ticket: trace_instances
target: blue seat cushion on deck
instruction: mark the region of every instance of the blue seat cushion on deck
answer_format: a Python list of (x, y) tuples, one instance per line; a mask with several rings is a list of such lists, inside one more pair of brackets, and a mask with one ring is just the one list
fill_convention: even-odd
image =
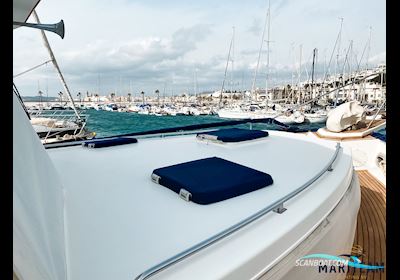
[(269, 174), (217, 157), (212, 157), (159, 168), (154, 170), (152, 176), (152, 180), (161, 185), (168, 188), (177, 193), (190, 193), (190, 199), (187, 199), (199, 204), (208, 204), (218, 202), (257, 190), (268, 186), (273, 183), (273, 179)]
[(137, 143), (137, 139), (135, 138), (130, 138), (118, 137), (120, 138), (107, 139), (91, 141), (87, 141), (82, 144), (82, 146), (90, 148), (101, 148), (106, 147), (115, 146), (133, 143)]
[(255, 130), (235, 128), (230, 128), (228, 129), (222, 129), (214, 131), (202, 133), (197, 133), (197, 137), (201, 139), (214, 140), (218, 140), (224, 142), (238, 142), (266, 137), (269, 135), (268, 132), (260, 130)]

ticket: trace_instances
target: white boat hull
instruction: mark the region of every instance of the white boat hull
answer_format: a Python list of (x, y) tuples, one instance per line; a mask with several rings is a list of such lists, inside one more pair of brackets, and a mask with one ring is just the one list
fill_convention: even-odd
[(326, 122), (327, 118), (327, 115), (323, 115), (309, 114), (304, 114), (305, 118), (306, 121), (310, 123), (322, 123)]
[(304, 117), (300, 117), (302, 116), (296, 117), (292, 115), (289, 116), (281, 115), (275, 118), (275, 116), (279, 114), (278, 112), (276, 113), (272, 113), (268, 114), (268, 113), (251, 112), (233, 111), (225, 110), (221, 110), (217, 113), (220, 118), (235, 119), (257, 119), (270, 118), (274, 118), (278, 121), (285, 124), (292, 124), (301, 123), (304, 121)]
[[(327, 270), (314, 266), (296, 266), (296, 262), (301, 265), (301, 262), (297, 260), (306, 255), (320, 253), (328, 254), (337, 256), (343, 254), (351, 254), (357, 223), (357, 216), (361, 200), (361, 196), (360, 187), (357, 174), (353, 174), (353, 182), (335, 209), (329, 215), (314, 231), (291, 252), (278, 262), (275, 266), (264, 273), (258, 279), (279, 280), (283, 279), (287, 280), (308, 279), (313, 280), (346, 279), (348, 267), (343, 270), (339, 270), (336, 266), (336, 273), (330, 272), (331, 268), (327, 266)], [(335, 240), (335, 245), (332, 247), (332, 240)]]

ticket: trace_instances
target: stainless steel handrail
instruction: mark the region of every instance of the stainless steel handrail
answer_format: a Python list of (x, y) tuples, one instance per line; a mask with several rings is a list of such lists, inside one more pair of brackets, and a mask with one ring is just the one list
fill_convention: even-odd
[[(84, 128), (89, 117), (89, 115), (85, 114), (80, 115), (81, 119), (79, 120), (77, 119), (75, 114), (68, 114), (68, 110), (50, 110), (46, 111), (40, 110), (30, 114), (32, 120), (34, 120), (41, 117), (50, 119), (55, 121), (52, 125), (48, 127), (49, 129), (45, 137), (40, 138), (45, 143), (47, 143), (47, 139), (52, 138), (68, 130), (74, 129), (73, 136), (74, 136), (82, 132)], [(65, 127), (57, 127), (59, 129), (55, 131), (53, 130), (56, 128), (56, 123), (60, 121), (63, 122), (67, 122)], [(83, 121), (83, 125), (81, 127), (77, 121)]]
[(283, 208), (284, 203), (295, 196), (308, 187), (323, 175), (325, 172), (333, 170), (332, 166), (338, 155), (341, 148), (340, 143), (337, 143), (335, 153), (323, 169), (312, 178), (295, 190), (277, 201), (234, 225), (207, 239), (195, 245), (176, 255), (145, 271), (136, 277), (135, 280), (144, 280), (160, 272), (194, 254), (205, 248), (226, 237), (268, 213), (272, 211), (280, 212)]

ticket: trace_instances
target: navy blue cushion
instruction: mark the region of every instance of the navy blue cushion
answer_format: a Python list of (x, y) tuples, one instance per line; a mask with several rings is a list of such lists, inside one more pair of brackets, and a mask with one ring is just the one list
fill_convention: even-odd
[(114, 146), (128, 144), (133, 143), (137, 143), (137, 139), (135, 138), (125, 138), (119, 137), (121, 138), (107, 139), (92, 141), (87, 141), (82, 144), (82, 146), (92, 148), (100, 148)]
[(386, 142), (386, 134), (385, 134), (378, 132), (374, 132), (370, 135), (372, 136), (385, 142)]
[(242, 165), (216, 157), (212, 157), (183, 163), (166, 167), (155, 169), (152, 175), (152, 180), (161, 185), (166, 187), (179, 194), (185, 199), (200, 204), (208, 204), (217, 202), (248, 193), (261, 188), (271, 185), (273, 181), (272, 177), (268, 174)]
[(218, 140), (224, 142), (239, 142), (243, 141), (256, 139), (268, 136), (268, 132), (260, 130), (254, 130), (235, 128), (231, 128), (229, 129), (222, 129), (214, 131), (203, 133), (199, 133), (198, 132), (197, 137), (201, 139), (214, 140)]

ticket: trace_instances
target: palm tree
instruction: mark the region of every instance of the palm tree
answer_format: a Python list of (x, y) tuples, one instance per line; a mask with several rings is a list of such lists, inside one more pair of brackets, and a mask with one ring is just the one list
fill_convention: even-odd
[(111, 96), (111, 100), (114, 101), (115, 93), (111, 93), (110, 96)]
[(158, 107), (160, 102), (159, 101), (159, 90), (157, 89), (156, 88), (155, 92), (157, 95), (157, 103)]
[(129, 93), (127, 94), (128, 98), (128, 102), (131, 102), (131, 93)]
[(80, 104), (81, 102), (81, 94), (82, 93), (78, 92), (77, 96), (79, 99)]
[(63, 93), (61, 91), (58, 93), (60, 100), (61, 103), (62, 101)]
[(143, 91), (141, 92), (142, 96), (142, 100), (143, 106), (145, 103), (145, 96), (144, 98), (145, 92)]

